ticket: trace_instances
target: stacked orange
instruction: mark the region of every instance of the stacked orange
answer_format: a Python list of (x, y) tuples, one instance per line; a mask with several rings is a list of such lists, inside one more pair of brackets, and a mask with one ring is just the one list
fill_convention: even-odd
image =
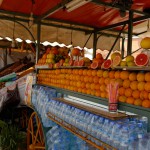
[(81, 69), (58, 69), (54, 70), (40, 70), (38, 76), (38, 83), (44, 84), (48, 85), (62, 88), (74, 91), (92, 95), (103, 98), (108, 98), (107, 89), (107, 85), (111, 82), (118, 82), (119, 86), (119, 92), (118, 90), (119, 95), (118, 98), (120, 102), (123, 102), (128, 103), (133, 105), (142, 106), (148, 108), (150, 108), (150, 72), (145, 73), (137, 72), (139, 73), (134, 72), (124, 71), (113, 71), (101, 70)]

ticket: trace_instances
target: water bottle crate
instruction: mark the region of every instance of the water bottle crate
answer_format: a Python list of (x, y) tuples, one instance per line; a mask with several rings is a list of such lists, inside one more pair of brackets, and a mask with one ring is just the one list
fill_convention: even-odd
[[(117, 149), (107, 144), (92, 136), (87, 133), (86, 133), (83, 131), (72, 125), (61, 119), (53, 114), (49, 112), (48, 111), (47, 115), (49, 119), (50, 119), (62, 127), (66, 129), (80, 138), (93, 146), (98, 149), (101, 150), (107, 149), (108, 150), (117, 150)], [(94, 141), (98, 141), (96, 143), (92, 142)], [(99, 145), (95, 144), (98, 143), (99, 143)]]

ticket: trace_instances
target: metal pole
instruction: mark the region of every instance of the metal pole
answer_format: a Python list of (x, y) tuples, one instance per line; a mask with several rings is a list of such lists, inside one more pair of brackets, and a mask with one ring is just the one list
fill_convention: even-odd
[(92, 35), (92, 33), (91, 33), (88, 38), (85, 44), (84, 43), (83, 50), (84, 48), (88, 42)]
[(125, 48), (124, 50), (125, 46), (124, 48), (125, 41), (125, 37), (122, 37), (122, 48), (121, 53), (121, 57), (124, 58), (124, 54)]
[(131, 55), (132, 51), (132, 40), (133, 26), (133, 11), (129, 11), (129, 17), (128, 30), (128, 39), (127, 52), (127, 56), (130, 55)]
[(38, 62), (40, 51), (40, 42), (41, 28), (41, 22), (39, 21), (37, 25), (37, 38), (36, 51), (36, 64)]
[(97, 31), (94, 31), (93, 36), (93, 58), (97, 57), (96, 56), (97, 43)]
[(3, 54), (4, 64), (4, 68), (7, 64), (7, 49), (3, 49)]
[(105, 59), (109, 59), (108, 58), (112, 51), (117, 42), (120, 37), (120, 36), (126, 25), (125, 23), (124, 25), (120, 31), (115, 41), (114, 42), (114, 43), (111, 48), (108, 54)]

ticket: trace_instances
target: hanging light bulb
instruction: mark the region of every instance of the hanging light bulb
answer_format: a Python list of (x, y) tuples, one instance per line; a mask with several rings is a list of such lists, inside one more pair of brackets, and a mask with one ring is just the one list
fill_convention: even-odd
[(15, 39), (13, 38), (12, 40), (11, 47), (14, 48), (15, 48)]
[(29, 23), (28, 24), (29, 28), (34, 24), (33, 11), (33, 5), (35, 4), (35, 0), (31, 0), (31, 4), (32, 2), (31, 7), (31, 11), (29, 19)]
[(33, 12), (31, 12), (29, 19), (29, 25), (28, 23), (29, 27), (30, 28), (34, 23)]
[(149, 20), (148, 18), (147, 30), (147, 32), (150, 32), (150, 27)]
[(13, 32), (13, 36), (11, 46), (13, 49), (15, 46), (15, 36), (14, 38), (15, 30), (15, 17), (14, 19), (14, 23)]

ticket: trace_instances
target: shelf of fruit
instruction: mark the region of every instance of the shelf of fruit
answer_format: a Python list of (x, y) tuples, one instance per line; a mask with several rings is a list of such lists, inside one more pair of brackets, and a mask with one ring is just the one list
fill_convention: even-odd
[[(103, 142), (96, 138), (81, 130), (74, 126), (73, 126), (60, 118), (49, 112), (47, 113), (49, 114), (47, 114), (50, 119), (56, 123), (69, 131), (75, 135), (82, 139), (96, 148), (100, 150), (103, 150), (104, 148), (104, 147), (108, 149), (106, 150), (115, 150), (117, 149)], [(101, 146), (98, 145), (93, 142), (94, 141), (95, 141), (99, 142)], [(93, 141), (92, 140), (93, 138)]]
[[(141, 72), (142, 68), (149, 68), (149, 51), (145, 50), (134, 58), (133, 56), (127, 56), (124, 61), (121, 58), (121, 54), (118, 52), (114, 52), (109, 60), (104, 60), (102, 54), (98, 53), (92, 61), (85, 57), (80, 57), (80, 59), (77, 57), (81, 56), (81, 52), (76, 48), (71, 51), (71, 58), (66, 54), (63, 58), (56, 62), (55, 59), (56, 55), (50, 50), (46, 52), (38, 63), (42, 65), (41, 61), (45, 62), (51, 57), (53, 63), (50, 63), (51, 68), (56, 68), (53, 70), (48, 70), (40, 69), (37, 76), (38, 80), (37, 79), (38, 84), (47, 85), (53, 87), (62, 92), (71, 94), (71, 95), (106, 105), (108, 106), (108, 91), (107, 87), (109, 83), (113, 82), (117, 82), (119, 85), (118, 95), (119, 107), (120, 110), (127, 111), (146, 116), (150, 119), (150, 86), (150, 73), (147, 69), (146, 72)], [(73, 69), (69, 68), (63, 69), (56, 69), (62, 66), (85, 66), (89, 69)], [(135, 68), (137, 69), (125, 70), (120, 70), (119, 68)], [(74, 57), (77, 58), (76, 60), (73, 59)], [(150, 122), (149, 124), (149, 131), (150, 129)], [(146, 46), (142, 48), (147, 48)], [(114, 69), (118, 67), (118, 69)]]

